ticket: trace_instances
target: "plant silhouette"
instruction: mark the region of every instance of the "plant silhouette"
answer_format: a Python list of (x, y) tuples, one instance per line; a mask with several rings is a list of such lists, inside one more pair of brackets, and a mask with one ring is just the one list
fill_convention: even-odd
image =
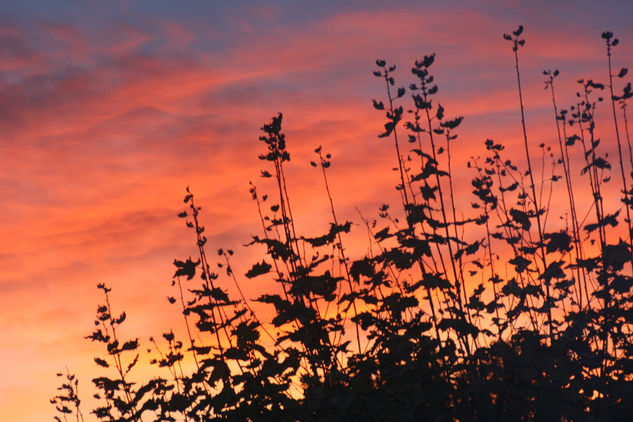
[[(439, 88), (432, 71), (435, 53), (413, 63), (409, 85), (396, 85), (395, 66), (378, 59), (373, 73), (385, 86), (385, 98), (372, 100), (373, 107), (386, 118), (380, 140), (393, 143), (400, 203), (380, 206), (376, 221), (360, 217), (371, 243), (366, 254), (352, 257), (344, 242), (353, 222), (339, 220), (328, 177), (333, 158), (320, 145), (311, 164), (321, 174), (331, 221), (319, 237), (298, 234), (285, 172), (291, 158), (279, 113), (261, 128), (261, 174), (272, 190), (263, 196), (252, 182), (249, 190), (259, 215), (262, 231), (249, 242), (265, 252), (244, 275), (234, 273), (231, 264), (234, 251), (219, 248), (213, 265), (200, 207), (189, 187), (184, 198), (185, 210), (178, 215), (193, 234), (196, 256), (174, 260), (173, 295), (167, 300), (182, 311), (186, 336), (180, 340), (171, 330), (146, 343), (156, 372), (150, 380), (138, 381), (131, 374), (139, 362), (141, 338), (122, 340), (117, 332), (127, 315), (114, 313), (107, 285), (98, 285), (104, 296), (88, 339), (104, 345), (104, 355), (93, 360), (108, 373), (92, 380), (101, 405), (91, 412), (97, 420), (110, 421), (350, 421), (572, 421), (629, 420), (633, 401), (633, 312), (630, 208), (633, 204), (633, 161), (627, 111), (631, 82), (616, 86), (627, 74), (626, 68), (613, 73), (614, 48), (619, 42), (610, 32), (603, 33), (608, 57), (608, 84), (580, 78), (574, 103), (563, 109), (555, 88), (559, 70), (544, 70), (546, 95), (551, 96), (557, 146), (534, 145), (529, 142), (518, 54), (525, 45), (523, 26), (504, 36), (513, 53), (525, 161), (512, 162), (503, 144), (487, 138), (481, 145), (481, 154), (469, 160), (471, 208), (460, 210), (454, 157), (462, 116), (447, 117), (448, 111), (438, 102)], [(67, 372), (59, 393), (51, 400), (58, 412), (57, 420), (83, 420), (76, 377)], [(596, 112), (606, 91), (615, 129), (615, 139), (600, 139)], [(243, 283), (258, 277), (278, 284), (278, 289), (254, 299), (244, 295)], [(567, 210), (551, 210), (553, 187), (565, 183)], [(609, 198), (604, 192), (614, 170), (620, 180), (622, 198)], [(271, 320), (261, 320), (251, 302), (264, 303), (274, 311)], [(618, 146), (618, 168), (612, 169), (607, 150)], [(229, 297), (227, 283), (235, 285), (239, 297)], [(554, 213), (564, 215), (564, 224), (552, 223)]]

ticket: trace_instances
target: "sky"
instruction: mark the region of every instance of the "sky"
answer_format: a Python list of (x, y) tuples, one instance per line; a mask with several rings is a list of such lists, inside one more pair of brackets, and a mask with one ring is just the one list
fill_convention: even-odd
[[(633, 3), (627, 0), (573, 1), (311, 1), (15, 1), (0, 2), (0, 334), (0, 420), (23, 422), (51, 420), (55, 409), (47, 402), (56, 392), (56, 373), (67, 369), (80, 375), (80, 393), (89, 398), (96, 367), (92, 359), (101, 350), (83, 338), (91, 332), (94, 313), (102, 299), (95, 284), (103, 282), (112, 287), (113, 306), (128, 313), (127, 331), (146, 345), (148, 337), (182, 325), (177, 310), (167, 304), (174, 259), (196, 254), (193, 235), (175, 215), (182, 210), (185, 187), (190, 186), (200, 204), (210, 247), (235, 249), (235, 272), (243, 275), (262, 251), (242, 247), (258, 230), (257, 209), (249, 194), (249, 180), (264, 193), (273, 188), (259, 177), (264, 165), (257, 157), (265, 149), (258, 139), (260, 127), (281, 111), (292, 159), (288, 166), (289, 187), (299, 231), (316, 234), (327, 229), (329, 207), (318, 172), (309, 165), (319, 144), (334, 157), (329, 176), (335, 204), (342, 218), (353, 220), (353, 232), (363, 232), (356, 209), (374, 219), (380, 203), (397, 201), (394, 153), (390, 142), (378, 139), (385, 118), (371, 106), (371, 99), (384, 99), (384, 85), (372, 75), (377, 57), (397, 65), (396, 84), (407, 86), (412, 80), (408, 70), (415, 60), (434, 52), (438, 55), (432, 69), (440, 88), (438, 98), (450, 116), (464, 115), (455, 161), (465, 194), (469, 187), (468, 158), (481, 152), (487, 137), (506, 144), (519, 159), (521, 134), (512, 51), (502, 34), (524, 24), (526, 45), (520, 52), (529, 137), (536, 143), (556, 141), (550, 98), (543, 89), (543, 69), (560, 69), (559, 94), (562, 105), (573, 104), (577, 78), (606, 79), (606, 61), (601, 31), (612, 30), (622, 43), (614, 52), (615, 67), (633, 65)], [(243, 281), (246, 294), (252, 299), (271, 288), (260, 281)]]

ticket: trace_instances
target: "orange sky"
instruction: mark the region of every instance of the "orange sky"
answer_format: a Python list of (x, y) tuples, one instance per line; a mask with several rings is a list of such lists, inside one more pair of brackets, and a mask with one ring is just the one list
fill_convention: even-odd
[[(371, 98), (383, 99), (383, 84), (371, 75), (376, 57), (399, 65), (397, 85), (408, 85), (412, 61), (432, 52), (438, 53), (433, 69), (448, 116), (464, 115), (455, 162), (463, 192), (470, 192), (470, 176), (464, 165), (472, 154), (482, 154), (486, 137), (503, 143), (520, 159), (520, 130), (512, 52), (500, 35), (524, 24), (527, 43), (521, 54), (528, 133), (534, 144), (556, 141), (548, 93), (543, 90), (542, 69), (556, 68), (561, 71), (558, 88), (561, 105), (572, 104), (579, 76), (605, 82), (605, 60), (600, 32), (609, 28), (622, 40), (614, 55), (615, 67), (633, 65), (633, 5), (626, 1), (569, 1), (556, 3), (491, 0), (442, 2), (443, 6), (418, 1), (384, 2), (244, 2), (232, 7), (227, 2), (199, 1), (177, 6), (172, 2), (121, 2), (21, 2), (0, 5), (0, 266), (0, 421), (52, 420), (53, 408), (48, 402), (58, 384), (54, 373), (67, 367), (81, 376), (80, 390), (87, 399), (96, 367), (91, 357), (100, 350), (82, 338), (91, 331), (94, 312), (101, 299), (95, 285), (102, 281), (113, 287), (114, 307), (128, 311), (127, 333), (141, 336), (141, 342), (181, 324), (177, 310), (167, 305), (174, 259), (196, 254), (192, 235), (175, 215), (181, 210), (185, 187), (190, 185), (202, 207), (211, 249), (219, 247), (236, 249), (235, 273), (243, 274), (258, 257), (258, 250), (240, 247), (259, 231), (256, 209), (247, 192), (252, 179), (264, 194), (267, 185), (259, 178), (261, 143), (257, 141), (260, 126), (281, 110), (290, 151), (289, 182), (298, 229), (316, 234), (327, 228), (328, 206), (319, 173), (308, 165), (318, 144), (335, 157), (329, 176), (340, 217), (353, 220), (356, 232), (364, 233), (354, 209), (357, 205), (366, 217), (375, 218), (378, 204), (396, 200), (392, 143), (377, 139), (384, 117), (371, 108)], [(243, 283), (248, 295), (254, 298), (270, 287), (257, 280)], [(599, 128), (606, 140), (612, 131), (609, 121)], [(603, 107), (597, 117), (606, 118), (610, 109)]]

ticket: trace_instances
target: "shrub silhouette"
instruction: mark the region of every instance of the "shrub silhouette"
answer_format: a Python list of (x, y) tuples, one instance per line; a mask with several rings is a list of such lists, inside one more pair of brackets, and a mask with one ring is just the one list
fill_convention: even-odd
[[(121, 339), (117, 332), (127, 315), (114, 313), (108, 286), (100, 285), (105, 303), (97, 308), (94, 331), (88, 338), (105, 346), (104, 356), (94, 359), (108, 374), (93, 380), (101, 406), (91, 412), (100, 421), (180, 420), (189, 421), (350, 421), (496, 420), (531, 421), (627, 420), (633, 403), (631, 232), (633, 157), (627, 119), (627, 102), (633, 95), (630, 82), (618, 94), (616, 85), (627, 73), (625, 68), (614, 74), (611, 57), (618, 40), (605, 31), (609, 85), (581, 78), (575, 103), (562, 109), (554, 87), (558, 70), (544, 70), (546, 90), (551, 94), (558, 146), (538, 145), (542, 170), (535, 169), (524, 112), (519, 55), (524, 43), (522, 26), (505, 37), (514, 55), (525, 162), (515, 163), (506, 156), (504, 145), (488, 138), (482, 145), (483, 155), (470, 158), (472, 209), (457, 209), (452, 155), (462, 117), (447, 118), (447, 110), (436, 101), (439, 89), (431, 72), (435, 54), (416, 61), (411, 70), (414, 79), (406, 88), (395, 84), (394, 67), (379, 59), (374, 75), (385, 84), (386, 97), (372, 103), (387, 119), (379, 137), (394, 144), (401, 204), (381, 206), (377, 223), (360, 216), (370, 236), (372, 253), (352, 258), (343, 242), (353, 223), (339, 220), (326, 173), (333, 157), (318, 146), (312, 166), (320, 170), (331, 211), (331, 224), (321, 236), (307, 237), (297, 232), (285, 170), (290, 159), (280, 113), (262, 127), (262, 176), (272, 180), (275, 192), (261, 196), (253, 183), (249, 189), (258, 211), (262, 230), (249, 243), (265, 248), (265, 254), (243, 276), (232, 272), (232, 250), (217, 249), (218, 265), (212, 266), (200, 208), (188, 188), (181, 217), (195, 236), (197, 257), (176, 260), (171, 303), (181, 308), (187, 335), (179, 340), (172, 331), (149, 341), (156, 376), (141, 383), (131, 381), (131, 372), (139, 360), (141, 339)], [(276, 281), (280, 291), (255, 298), (275, 310), (270, 322), (259, 319), (241, 288), (246, 280), (261, 277)], [(69, 372), (53, 401), (59, 413), (55, 420), (83, 419), (75, 376)], [(595, 112), (607, 87), (616, 137), (601, 142)], [(549, 222), (552, 191), (556, 183), (565, 183), (567, 205), (565, 226)], [(622, 198), (608, 198), (602, 193), (614, 170), (620, 179)], [(618, 145), (618, 169), (612, 169), (605, 143)], [(230, 298), (223, 285), (234, 282), (240, 297)], [(573, 161), (573, 149), (581, 150), (582, 163)], [(589, 206), (578, 203), (581, 195), (591, 198)], [(626, 232), (619, 227), (624, 218)]]

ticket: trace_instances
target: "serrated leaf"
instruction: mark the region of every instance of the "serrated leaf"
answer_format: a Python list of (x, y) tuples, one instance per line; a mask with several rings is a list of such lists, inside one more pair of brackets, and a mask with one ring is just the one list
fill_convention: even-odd
[(248, 278), (252, 278), (268, 273), (272, 267), (272, 266), (263, 260), (262, 261), (261, 263), (255, 263), (252, 267), (245, 275)]

